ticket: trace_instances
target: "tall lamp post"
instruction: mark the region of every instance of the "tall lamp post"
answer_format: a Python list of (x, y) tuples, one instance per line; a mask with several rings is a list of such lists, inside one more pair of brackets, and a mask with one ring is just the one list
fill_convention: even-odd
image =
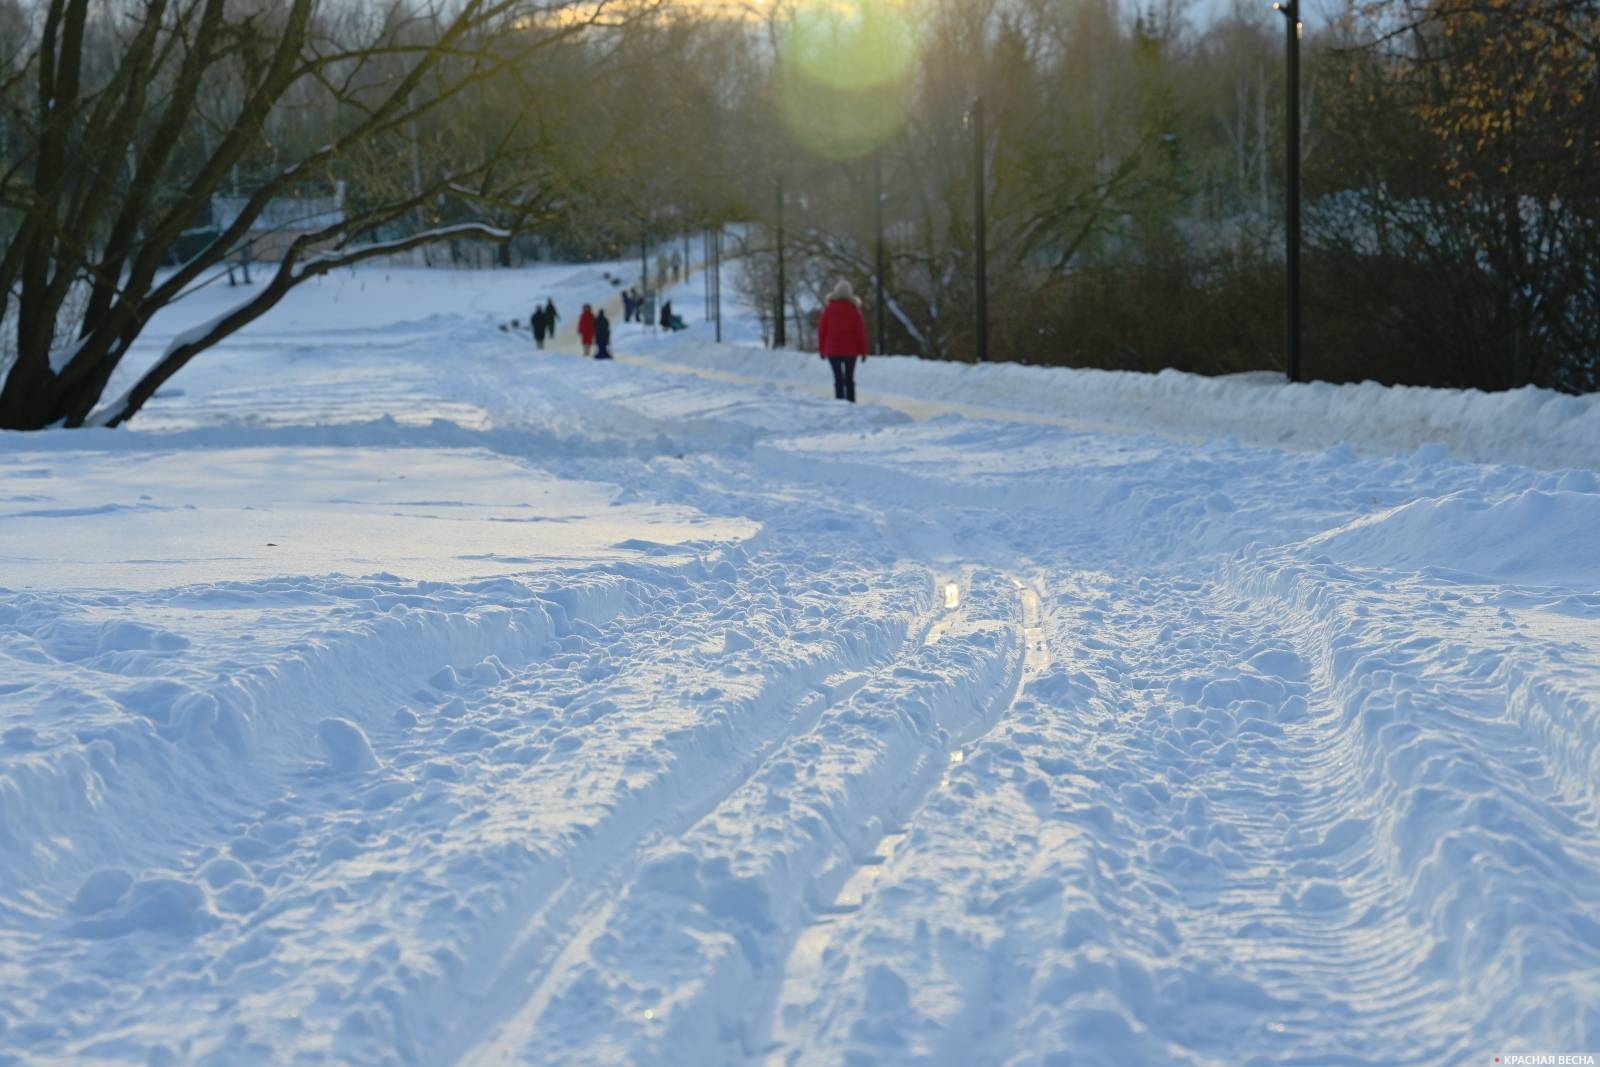
[(722, 342), (722, 331), (720, 291), (721, 243), (721, 228), (720, 223), (716, 228), (706, 230), (704, 237), (704, 270), (703, 279), (706, 302), (706, 318), (715, 323), (715, 339), (718, 344)]
[(1286, 372), (1289, 382), (1301, 381), (1301, 305), (1300, 282), (1301, 210), (1300, 194), (1301, 172), (1299, 61), (1301, 26), (1298, 14), (1299, 0), (1279, 0), (1272, 5), (1285, 17), (1287, 33), (1287, 119), (1286, 216), (1286, 291), (1287, 311)]
[(875, 353), (881, 355), (886, 352), (885, 331), (885, 285), (884, 281), (885, 259), (883, 210), (884, 195), (882, 164), (882, 147), (874, 155), (875, 200), (874, 205), (875, 240), (874, 264), (875, 286)]
[(651, 298), (650, 279), (648, 268), (648, 224), (645, 216), (640, 216), (641, 292), (641, 298), (645, 300), (651, 309), (651, 315), (653, 319), (654, 302)]
[(979, 96), (974, 99), (972, 106), (975, 156), (975, 271), (976, 361), (980, 363), (987, 361), (988, 336), (985, 192), (985, 145), (983, 99)]
[(776, 204), (777, 212), (776, 241), (777, 293), (774, 323), (773, 344), (774, 348), (786, 347), (786, 313), (785, 309), (786, 295), (784, 244), (784, 206), (783, 181), (781, 176), (776, 179)]

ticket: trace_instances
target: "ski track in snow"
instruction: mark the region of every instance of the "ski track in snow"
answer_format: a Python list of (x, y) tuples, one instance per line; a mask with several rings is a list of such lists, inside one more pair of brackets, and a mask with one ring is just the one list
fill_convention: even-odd
[[(1600, 565), (1585, 534), (1600, 518), (1600, 487), (1590, 471), (1455, 463), (1436, 449), (1362, 456), (1348, 447), (1293, 453), (1040, 421), (963, 418), (956, 407), (848, 407), (769, 383), (651, 368), (656, 339), (619, 327), (626, 366), (541, 354), (493, 327), (548, 290), (572, 312), (596, 271), (561, 267), (465, 290), (398, 280), (389, 305), (375, 273), (320, 289), (185, 373), (134, 430), (0, 440), (0, 677), (0, 1062), (540, 1064), (1458, 1063), (1499, 1052), (1600, 1049)], [(326, 525), (327, 546), (259, 546), (260, 514), (228, 494), (262, 469), (244, 455), (287, 468), (264, 510)], [(56, 551), (131, 529), (171, 539), (89, 565)], [(170, 469), (192, 498), (140, 500), (133, 488)], [(238, 542), (239, 559), (185, 557), (185, 548)], [(156, 563), (186, 575), (176, 587), (133, 580)], [(360, 565), (401, 548), (411, 573)], [(390, 521), (338, 527), (353, 508)]]

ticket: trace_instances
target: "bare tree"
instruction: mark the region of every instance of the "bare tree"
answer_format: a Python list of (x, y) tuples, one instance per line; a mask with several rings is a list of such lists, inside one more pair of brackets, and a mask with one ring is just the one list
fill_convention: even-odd
[[(458, 129), (476, 92), (513, 83), (535, 54), (607, 18), (606, 0), (424, 0), (365, 6), (314, 0), (40, 0), (7, 5), (12, 38), (0, 44), (0, 112), (6, 123), (0, 158), (0, 219), (16, 220), (0, 249), (0, 319), (13, 339), (8, 364), (0, 361), (0, 430), (121, 424), (195, 356), (266, 313), (300, 282), (368, 258), (463, 234), (506, 241), (541, 205), (541, 189), (517, 163), (537, 140), (527, 119), (533, 100), (497, 110), (495, 127), (455, 136), (425, 176), (411, 166), (418, 129)], [(275, 206), (318, 187), (388, 169), (405, 176), (397, 182), (366, 181), (336, 215), (318, 218), (289, 241), (264, 284), (224, 314), (176, 338), (121, 396), (105, 402), (107, 385), (154, 314), (203, 283), (241, 249)], [(171, 268), (182, 237), (224, 191), (236, 193), (236, 208), (210, 239)]]

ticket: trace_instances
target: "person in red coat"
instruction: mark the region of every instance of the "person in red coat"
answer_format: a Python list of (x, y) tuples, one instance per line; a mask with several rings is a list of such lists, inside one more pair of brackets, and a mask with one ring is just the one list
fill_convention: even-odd
[(595, 318), (591, 305), (585, 303), (578, 322), (578, 328), (584, 357), (590, 356), (595, 337)]
[(865, 362), (868, 352), (868, 337), (865, 319), (847, 281), (840, 281), (833, 290), (818, 323), (818, 353), (829, 362), (833, 374), (836, 399), (855, 402), (854, 372), (857, 361)]

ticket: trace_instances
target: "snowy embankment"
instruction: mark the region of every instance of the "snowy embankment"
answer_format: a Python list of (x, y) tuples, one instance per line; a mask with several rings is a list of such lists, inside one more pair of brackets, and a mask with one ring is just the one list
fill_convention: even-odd
[[(982, 366), (899, 357), (872, 358), (860, 373), (863, 396), (890, 391), (899, 397), (953, 405), (952, 410), (993, 417), (998, 413), (1026, 413), (1085, 424), (1206, 439), (1227, 438), (1276, 447), (1319, 449), (1346, 442), (1368, 451), (1404, 451), (1435, 443), (1462, 459), (1518, 463), (1541, 468), (1576, 466), (1600, 470), (1600, 395), (1576, 397), (1531, 387), (1500, 393), (1362, 384), (1340, 385), (1318, 382), (1291, 385), (1271, 373), (1208, 377), (1168, 370), (1155, 374), (1043, 367), (1003, 363)], [(816, 356), (686, 342), (662, 349), (656, 358), (686, 366), (785, 382), (813, 382), (819, 377)]]
[[(548, 293), (569, 313), (608, 292), (593, 268), (474, 274), (369, 271), (326, 279), (191, 368), (128, 431), (0, 435), (0, 1063), (985, 1064), (1460, 1063), (1504, 1053), (1582, 1051), (1600, 1046), (1600, 507), (1583, 409), (1530, 466), (1452, 460), (1450, 404), (1391, 426), (1393, 451), (1308, 446), (1352, 435), (1327, 400), (1284, 451), (1215, 437), (1200, 414), (1138, 423), (1135, 382), (1098, 410), (1071, 388), (1117, 375), (871, 360), (855, 408), (811, 395), (826, 378), (814, 359), (617, 329), (618, 364), (585, 363), (498, 328)], [(1230, 418), (1286, 425), (1305, 390), (1224, 381)], [(1530, 439), (1485, 428), (1473, 445), (1520, 458)], [(1158, 375), (1167, 405), (1209, 385)], [(150, 350), (184, 321), (155, 324)]]

